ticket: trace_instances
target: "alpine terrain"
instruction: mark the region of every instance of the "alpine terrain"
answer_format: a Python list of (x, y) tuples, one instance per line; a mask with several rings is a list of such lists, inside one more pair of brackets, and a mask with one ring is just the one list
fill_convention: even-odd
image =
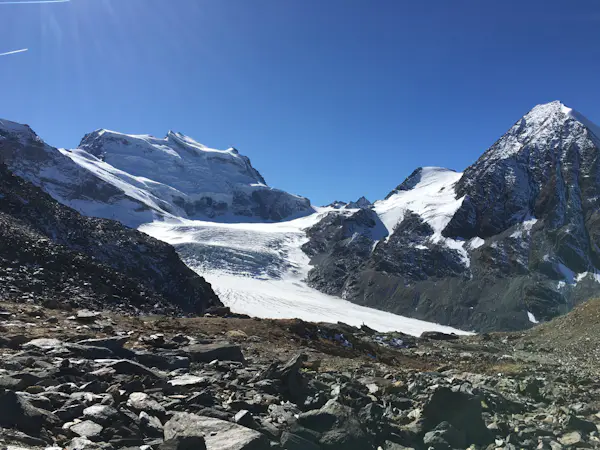
[[(159, 239), (174, 244), (185, 262), (209, 281), (221, 299), (238, 313), (277, 318), (301, 317), (307, 320), (342, 321), (357, 325), (365, 323), (382, 330), (403, 330), (415, 335), (428, 330), (452, 332), (457, 330), (356, 305), (308, 287), (303, 281), (309, 269), (309, 259), (299, 248), (306, 239), (303, 229), (318, 221), (320, 217), (307, 199), (268, 187), (260, 174), (251, 165), (249, 160), (234, 149), (221, 151), (207, 148), (187, 137), (171, 132), (163, 139), (146, 136), (130, 136), (104, 130), (96, 131), (84, 137), (78, 149), (60, 150), (45, 144), (28, 126), (2, 120), (0, 124), (0, 158), (14, 174), (40, 187), (57, 200), (84, 215), (115, 219), (130, 227), (137, 227)], [(155, 264), (155, 273), (147, 274), (159, 284), (164, 278), (160, 264)], [(167, 278), (169, 287), (177, 278)], [(120, 264), (118, 257), (111, 264)]]
[[(314, 266), (308, 277), (309, 285), (357, 303), (455, 326), (478, 330), (519, 329), (569, 311), (575, 305), (600, 292), (599, 259), (600, 129), (578, 113), (558, 102), (537, 106), (522, 118), (462, 174), (439, 168), (420, 168), (370, 210), (361, 210), (350, 216), (329, 216), (307, 231), (311, 239), (303, 248), (312, 258)], [(387, 231), (385, 239), (379, 239), (382, 223)]]
[[(314, 209), (305, 199), (270, 188), (239, 152), (208, 150), (186, 137), (169, 134), (165, 140), (100, 131), (87, 136), (78, 150), (59, 150), (47, 145), (26, 126), (0, 121), (0, 226), (0, 449), (22, 450), (485, 450), (600, 448), (600, 300), (583, 301), (598, 291), (597, 200), (599, 139), (595, 128), (578, 114), (558, 103), (536, 107), (463, 174), (440, 168), (419, 168), (381, 202), (363, 199)], [(573, 311), (528, 330), (473, 334), (359, 305), (369, 305), (472, 329), (523, 328), (569, 309)], [(95, 215), (117, 218), (129, 226)]]
[(564, 313), (600, 292), (600, 264), (598, 204), (600, 196), (600, 130), (583, 116), (558, 101), (534, 107), (463, 173), (436, 167), (420, 167), (383, 199), (372, 204), (364, 197), (354, 202), (335, 202), (325, 207), (314, 207), (305, 199), (267, 186), (265, 180), (237, 150), (212, 150), (185, 136), (171, 132), (163, 139), (98, 130), (84, 137), (77, 150), (57, 150), (45, 144), (28, 127), (4, 121), (0, 127), (0, 156), (12, 172), (32, 182), (60, 201), (86, 215), (112, 218), (174, 245), (185, 263), (210, 281), (223, 302), (237, 312), (275, 318), (300, 317), (309, 320), (327, 319), (358, 325), (365, 323), (383, 330), (398, 329), (399, 320), (415, 334), (424, 331), (423, 322), (412, 322), (371, 308), (474, 331), (522, 329)]

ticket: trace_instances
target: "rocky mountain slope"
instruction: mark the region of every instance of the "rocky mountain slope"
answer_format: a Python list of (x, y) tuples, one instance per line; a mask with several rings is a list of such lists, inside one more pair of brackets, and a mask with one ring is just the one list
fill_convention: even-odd
[[(218, 317), (145, 319), (103, 312), (93, 319), (32, 305), (0, 304), (0, 444), (3, 448), (36, 449), (52, 448), (102, 450), (125, 449), (292, 450), (521, 449), (600, 448), (600, 390), (597, 361), (584, 351), (574, 354), (565, 346), (547, 354), (532, 332), (461, 337), (439, 333), (425, 333), (419, 338), (341, 324), (309, 323), (296, 320), (224, 319)], [(547, 331), (572, 343), (565, 329), (544, 325)], [(598, 348), (598, 334), (590, 334), (591, 344)], [(590, 316), (576, 312), (578, 320)]]
[(134, 228), (157, 219), (174, 218), (205, 219), (224, 221), (277, 221), (314, 213), (309, 200), (267, 186), (265, 180), (252, 166), (249, 159), (235, 149), (221, 150), (210, 149), (181, 134), (171, 132), (163, 139), (145, 135), (127, 135), (106, 130), (98, 130), (85, 136), (76, 150), (59, 150), (44, 143), (28, 126), (0, 119), (0, 159), (15, 173), (41, 187), (60, 202), (73, 208), (85, 215), (114, 219)]
[[(438, 168), (420, 168), (383, 200), (375, 203), (367, 224), (363, 210), (352, 216), (331, 215), (308, 231), (311, 241), (304, 246), (315, 266), (308, 278), (311, 285), (322, 291), (339, 295), (353, 302), (423, 319), (475, 330), (520, 329), (569, 311), (572, 306), (600, 293), (598, 234), (600, 230), (598, 210), (600, 195), (600, 130), (583, 117), (557, 101), (535, 108), (521, 119), (474, 164), (462, 174)], [(386, 238), (378, 240), (381, 222), (387, 230)]]
[(58, 203), (45, 193), (28, 182), (10, 173), (4, 165), (0, 164), (0, 298), (22, 302), (35, 301), (56, 307), (113, 308), (132, 312), (155, 313), (183, 312), (201, 313), (211, 306), (219, 306), (220, 302), (208, 283), (183, 264), (171, 246), (114, 221), (84, 217), (75, 211)]

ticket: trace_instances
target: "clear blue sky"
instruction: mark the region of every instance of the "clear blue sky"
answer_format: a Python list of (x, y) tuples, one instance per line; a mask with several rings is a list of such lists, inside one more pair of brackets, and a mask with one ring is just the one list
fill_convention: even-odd
[(437, 165), (463, 170), (533, 105), (558, 99), (600, 123), (600, 0), (209, 0), (74, 0), (51, 5), (0, 4), (0, 53), (27, 48), (28, 52), (0, 57), (0, 117), (30, 124), (51, 145), (74, 148), (84, 134), (98, 128), (162, 136), (170, 129), (180, 131), (211, 147), (222, 148), (234, 146), (249, 157), (270, 185), (309, 197), (315, 204), (354, 199), (364, 194), (372, 200), (383, 197), (419, 165)]

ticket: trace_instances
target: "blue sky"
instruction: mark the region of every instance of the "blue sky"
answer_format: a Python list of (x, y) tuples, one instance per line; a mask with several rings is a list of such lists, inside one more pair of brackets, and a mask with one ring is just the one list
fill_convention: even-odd
[(84, 134), (98, 128), (162, 136), (170, 129), (180, 131), (211, 147), (222, 148), (234, 146), (249, 157), (270, 185), (309, 197), (316, 205), (365, 195), (372, 200), (382, 198), (418, 166), (437, 165), (463, 170), (533, 105), (559, 99), (600, 124), (600, 2), (596, 0), (489, 0), (77, 0), (53, 4), (0, 4), (0, 53), (27, 48), (28, 52), (0, 57), (0, 117), (30, 124), (50, 145), (74, 148)]

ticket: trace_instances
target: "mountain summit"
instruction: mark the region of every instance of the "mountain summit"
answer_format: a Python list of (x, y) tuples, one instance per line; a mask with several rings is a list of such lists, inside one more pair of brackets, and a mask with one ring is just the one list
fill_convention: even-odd
[(103, 129), (95, 131), (85, 136), (76, 150), (56, 149), (46, 144), (27, 126), (0, 120), (0, 161), (4, 161), (13, 172), (42, 187), (56, 199), (86, 215), (115, 219), (133, 227), (162, 218), (179, 218), (213, 220), (229, 222), (252, 221), (277, 221), (312, 214), (314, 210), (308, 199), (269, 187), (259, 172), (252, 167), (250, 160), (235, 149), (219, 150), (209, 148), (180, 133), (170, 132), (162, 139), (147, 135), (128, 135)]
[(579, 213), (584, 215), (598, 207), (600, 199), (596, 194), (600, 192), (600, 168), (598, 158), (598, 149), (600, 145), (600, 130), (580, 114), (557, 101), (548, 104), (538, 105), (522, 118), (472, 165), (468, 168), (456, 186), (456, 196), (466, 198), (454, 219), (445, 231), (445, 235), (469, 238), (476, 236), (483, 238), (492, 236), (530, 217), (545, 218), (556, 227), (570, 220), (567, 216)]
[[(315, 267), (309, 276), (310, 283), (319, 290), (339, 286), (335, 293), (357, 303), (446, 324), (480, 330), (501, 329), (519, 329), (568, 311), (573, 305), (600, 293), (600, 129), (579, 113), (558, 101), (535, 107), (524, 116), (462, 174), (438, 168), (419, 168), (382, 201), (375, 203), (374, 210), (388, 230), (388, 237), (369, 245), (369, 232), (361, 232), (363, 245), (357, 249), (357, 237), (345, 237), (328, 248), (335, 248), (335, 258), (311, 254)], [(318, 226), (309, 233), (316, 242), (320, 239)]]

